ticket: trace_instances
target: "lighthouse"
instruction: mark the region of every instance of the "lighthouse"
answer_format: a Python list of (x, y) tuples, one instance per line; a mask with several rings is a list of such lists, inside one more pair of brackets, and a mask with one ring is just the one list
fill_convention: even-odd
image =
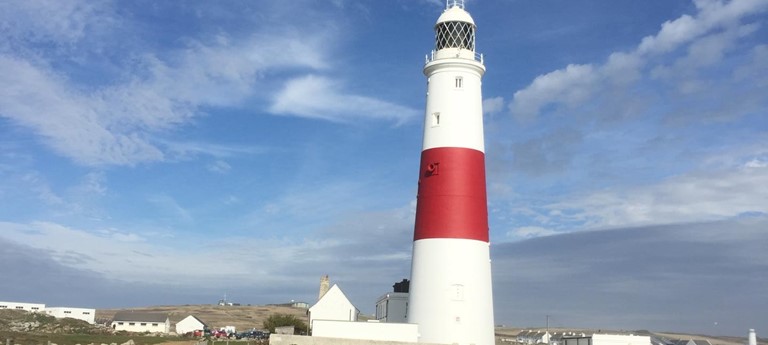
[(447, 0), (445, 9), (435, 24), (435, 48), (427, 57), (423, 71), (428, 80), (423, 143), (419, 172), (408, 312), (408, 322), (418, 324), (419, 342), (467, 345), (494, 345), (493, 308), (487, 208), (481, 81), (485, 68), (482, 55), (477, 53), (475, 47), (476, 24), (465, 8), (463, 0)]

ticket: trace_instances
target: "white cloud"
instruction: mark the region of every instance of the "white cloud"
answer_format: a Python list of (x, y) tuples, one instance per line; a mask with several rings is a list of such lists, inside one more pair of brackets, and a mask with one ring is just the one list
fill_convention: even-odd
[(210, 163), (207, 167), (208, 170), (215, 173), (224, 174), (228, 173), (231, 169), (231, 165), (224, 161), (218, 160), (217, 161)]
[(524, 227), (519, 227), (507, 232), (507, 237), (518, 239), (524, 239), (537, 237), (548, 236), (559, 234), (555, 231), (550, 229), (534, 226), (526, 226)]
[[(313, 31), (309, 28), (270, 27), (254, 34), (236, 37), (221, 33), (205, 39), (179, 37), (186, 46), (176, 51), (138, 51), (123, 60), (107, 62), (125, 71), (118, 79), (101, 81), (103, 86), (92, 87), (69, 75), (55, 63), (61, 56), (49, 57), (33, 44), (35, 31), (49, 41), (78, 42), (92, 34), (107, 40), (109, 25), (100, 26), (102, 31), (92, 33), (90, 22), (101, 22), (102, 10), (93, 9), (86, 3), (71, 2), (72, 6), (51, 2), (10, 8), (11, 13), (24, 13), (20, 22), (13, 25), (16, 35), (13, 45), (21, 46), (32, 53), (19, 53), (17, 49), (6, 47), (6, 54), (0, 53), (0, 115), (39, 134), (45, 143), (58, 153), (86, 165), (132, 165), (143, 162), (160, 161), (172, 158), (158, 137), (167, 131), (186, 125), (202, 113), (201, 107), (236, 107), (255, 100), (268, 98), (274, 89), (266, 85), (277, 82), (284, 74), (299, 71), (320, 71), (330, 68), (329, 52), (338, 36), (331, 30)], [(335, 121), (369, 118), (383, 118), (403, 122), (414, 114), (414, 110), (372, 98), (342, 93), (329, 79), (310, 77), (291, 80), (271, 110), (276, 113), (317, 118)], [(105, 63), (86, 59), (107, 59), (99, 53), (82, 60), (69, 61), (76, 64)], [(56, 13), (50, 20), (42, 15), (49, 12)], [(300, 95), (294, 93), (304, 91), (321, 93)], [(68, 52), (62, 59), (74, 58)]]
[(276, 114), (289, 115), (321, 119), (339, 122), (344, 122), (360, 118), (394, 120), (401, 123), (414, 118), (419, 114), (416, 110), (368, 97), (351, 94), (344, 91), (340, 82), (325, 77), (314, 75), (308, 75), (288, 81), (287, 85), (274, 98), (270, 111)]
[(8, 117), (20, 124), (33, 129), (56, 151), (85, 164), (103, 163), (122, 164), (130, 164), (137, 161), (148, 161), (161, 159), (164, 155), (158, 149), (147, 142), (143, 134), (138, 132), (109, 130), (104, 123), (103, 115), (97, 112), (97, 100), (78, 93), (68, 86), (64, 80), (50, 72), (34, 66), (26, 61), (0, 55), (0, 116)]
[(4, 23), (4, 35), (1, 39), (28, 40), (39, 42), (51, 42), (61, 45), (69, 45), (81, 40), (87, 33), (105, 25), (114, 25), (114, 19), (111, 15), (108, 3), (102, 2), (80, 1), (75, 0), (69, 1), (40, 0), (36, 1), (0, 2), (0, 22)]
[(768, 167), (768, 160), (763, 160), (756, 158), (754, 158), (745, 164), (745, 167), (750, 168), (764, 168)]
[[(171, 239), (154, 232), (132, 231), (116, 228), (92, 229), (72, 227), (51, 222), (38, 222), (22, 223), (0, 222), (0, 238), (5, 240), (45, 251), (61, 264), (78, 269), (92, 271), (114, 280), (145, 283), (166, 282), (182, 285), (197, 284), (202, 271), (211, 282), (208, 287), (231, 287), (231, 278), (238, 277), (238, 286), (271, 283), (296, 285), (296, 277), (315, 276), (330, 271), (350, 277), (358, 277), (372, 270), (387, 274), (384, 283), (402, 273), (410, 256), (412, 218), (404, 208), (372, 213), (356, 213), (326, 226), (315, 226), (316, 233), (296, 238), (289, 235), (290, 229), (280, 228), (272, 236), (195, 234), (178, 232)], [(162, 208), (174, 203), (166, 198), (157, 198)], [(367, 245), (373, 242), (377, 244), (374, 248)]]
[[(748, 35), (756, 30), (754, 25), (736, 25), (746, 16), (768, 10), (768, 2), (761, 0), (735, 0), (727, 2), (716, 0), (695, 1), (699, 12), (694, 16), (684, 15), (676, 20), (665, 22), (657, 34), (643, 38), (635, 50), (628, 53), (617, 52), (610, 56), (607, 63), (600, 65), (569, 65), (565, 68), (539, 76), (527, 87), (514, 93), (509, 109), (513, 116), (520, 121), (535, 119), (544, 107), (551, 104), (565, 105), (572, 108), (611, 90), (617, 85), (622, 85), (639, 80), (642, 76), (642, 68), (659, 56), (670, 53), (690, 43), (689, 57), (680, 60), (676, 68), (690, 71), (714, 64), (721, 60), (723, 52), (738, 38)], [(698, 81), (684, 78), (680, 83), (681, 90), (690, 92), (697, 91)], [(653, 75), (657, 76), (670, 74), (673, 68), (657, 67)], [(725, 30), (724, 34), (719, 34), (719, 30)]]
[(47, 204), (55, 206), (60, 206), (64, 204), (64, 199), (55, 193), (44, 178), (37, 172), (28, 172), (22, 177), (22, 181), (37, 198)]
[(573, 105), (584, 101), (594, 93), (594, 84), (598, 77), (593, 65), (576, 65), (572, 64), (563, 69), (539, 76), (526, 88), (515, 92), (512, 102), (509, 106), (510, 110), (515, 118), (521, 121), (528, 121), (534, 119), (544, 105), (553, 102), (559, 102)]
[(484, 99), (482, 104), (483, 108), (483, 112), (486, 114), (495, 114), (499, 112), (503, 109), (504, 101), (503, 97), (499, 97), (489, 98)]
[(180, 220), (187, 223), (193, 222), (194, 218), (191, 212), (186, 208), (180, 205), (178, 201), (172, 197), (168, 195), (164, 194), (159, 194), (148, 197), (148, 201), (156, 206), (156, 208), (169, 214), (175, 219)]
[(623, 191), (603, 190), (547, 206), (551, 210), (560, 211), (552, 214), (562, 221), (582, 222), (584, 228), (606, 228), (708, 221), (727, 219), (750, 213), (768, 214), (768, 194), (764, 192), (764, 186), (768, 185), (768, 168), (755, 168), (707, 173), (693, 173), (674, 177), (655, 185), (647, 185), (628, 188)]
[(649, 54), (666, 53), (675, 49), (681, 45), (687, 43), (712, 30), (731, 25), (740, 21), (742, 17), (768, 9), (768, 3), (762, 0), (735, 0), (731, 1), (711, 0), (696, 0), (694, 2), (699, 11), (695, 17), (684, 15), (675, 20), (665, 22), (659, 32), (654, 36), (645, 37), (637, 48), (637, 52), (641, 54)]

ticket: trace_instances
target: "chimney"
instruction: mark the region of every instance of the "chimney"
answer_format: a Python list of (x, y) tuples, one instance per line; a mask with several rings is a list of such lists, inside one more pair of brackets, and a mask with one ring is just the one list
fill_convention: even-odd
[(329, 277), (328, 275), (321, 276), (320, 283), (318, 299), (319, 300), (327, 293), (330, 288)]

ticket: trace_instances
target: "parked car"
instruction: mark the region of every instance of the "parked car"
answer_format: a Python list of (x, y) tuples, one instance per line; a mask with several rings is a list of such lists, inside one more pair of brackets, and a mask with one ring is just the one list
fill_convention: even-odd
[(268, 339), (269, 337), (269, 333), (258, 330), (250, 330), (248, 331), (240, 332), (236, 334), (236, 339)]

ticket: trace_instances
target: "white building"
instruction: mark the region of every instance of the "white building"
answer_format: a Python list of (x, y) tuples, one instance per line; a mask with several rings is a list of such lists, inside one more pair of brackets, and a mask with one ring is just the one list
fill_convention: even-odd
[(404, 292), (390, 292), (379, 297), (376, 303), (376, 320), (387, 323), (406, 323), (407, 321), (408, 293)]
[(206, 328), (206, 324), (202, 320), (192, 315), (190, 315), (175, 324), (175, 332), (180, 335), (197, 330), (203, 330)]
[(59, 307), (48, 307), (50, 308), (45, 308), (44, 312), (49, 315), (53, 316), (57, 318), (72, 318), (82, 320), (87, 322), (91, 324), (95, 324), (95, 309), (81, 308)]
[(16, 302), (8, 302), (0, 301), (0, 309), (21, 310), (31, 312), (41, 312), (45, 310), (45, 304), (30, 303)]
[(170, 321), (167, 314), (157, 313), (135, 312), (128, 311), (126, 312), (117, 312), (113, 318), (112, 328), (117, 331), (139, 332), (162, 333), (170, 333)]
[(349, 300), (335, 283), (322, 298), (309, 309), (310, 321), (309, 326), (312, 330), (313, 320), (353, 321), (357, 321), (359, 313), (359, 311)]
[(600, 334), (596, 333), (591, 335), (585, 335), (583, 334), (575, 336), (564, 335), (562, 339), (562, 344), (565, 345), (651, 345), (651, 340), (650, 336), (643, 336), (628, 334), (630, 335), (608, 334)]
[(537, 330), (525, 330), (518, 333), (517, 338), (518, 343), (531, 345), (536, 344), (548, 343), (550, 339), (550, 335), (548, 332)]

